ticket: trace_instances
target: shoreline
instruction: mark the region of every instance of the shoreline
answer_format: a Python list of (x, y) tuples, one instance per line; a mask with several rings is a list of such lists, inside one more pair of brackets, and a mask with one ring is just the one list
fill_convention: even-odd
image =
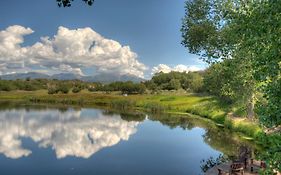
[(224, 127), (235, 132), (241, 133), (245, 139), (252, 140), (260, 133), (263, 132), (256, 122), (248, 121), (244, 118), (240, 118), (236, 120), (228, 116), (231, 106), (225, 104), (221, 104), (218, 100), (213, 97), (200, 94), (182, 94), (180, 95), (171, 93), (169, 94), (154, 94), (132, 95), (124, 96), (117, 93), (108, 94), (104, 93), (96, 93), (85, 91), (75, 94), (74, 93), (49, 95), (46, 90), (41, 90), (37, 91), (20, 91), (0, 92), (0, 101), (20, 101), (25, 103), (46, 104), (66, 105), (84, 107), (92, 107), (117, 109), (125, 111), (128, 110), (137, 110), (145, 112), (162, 113), (180, 115), (194, 115), (203, 119), (207, 119), (220, 127)]

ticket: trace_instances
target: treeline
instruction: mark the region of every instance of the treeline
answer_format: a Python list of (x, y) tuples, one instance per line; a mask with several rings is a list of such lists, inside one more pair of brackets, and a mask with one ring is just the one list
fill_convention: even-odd
[(38, 79), (32, 79), (28, 78), (24, 80), (20, 79), (14, 80), (0, 80), (0, 91), (7, 91), (20, 90), (27, 91), (44, 90), (48, 90), (48, 94), (56, 94), (61, 93), (66, 94), (70, 92), (77, 93), (84, 89), (86, 89), (90, 91), (102, 91), (106, 92), (121, 91), (121, 93), (126, 94), (142, 94), (146, 91), (146, 87), (144, 83), (135, 83), (130, 81), (124, 82), (115, 82), (107, 84), (103, 84), (98, 82), (86, 82), (78, 80), (60, 80)]
[(151, 80), (145, 82), (146, 88), (153, 91), (166, 90), (176, 90), (181, 89), (188, 90), (194, 92), (200, 92), (204, 91), (203, 86), (203, 80), (204, 72), (173, 72), (173, 71), (169, 73), (163, 73), (161, 72), (154, 75)]
[(65, 94), (69, 93), (70, 89), (73, 93), (77, 93), (84, 89), (88, 88), (90, 85), (91, 84), (78, 80), (68, 80), (66, 81), (51, 81), (47, 83), (47, 86), (48, 94), (54, 94), (61, 93)]
[(236, 93), (246, 91), (250, 86), (246, 84), (245, 85), (241, 85), (240, 81), (231, 80), (234, 73), (226, 69), (225, 61), (220, 63), (214, 64), (204, 71), (192, 72), (183, 72), (157, 73), (149, 80), (144, 82), (136, 83), (130, 81), (124, 82), (113, 82), (108, 84), (104, 84), (97, 82), (86, 82), (79, 80), (60, 80), (38, 79), (32, 79), (28, 78), (24, 80), (19, 79), (15, 80), (0, 80), (0, 91), (8, 91), (17, 90), (32, 91), (44, 89), (48, 90), (48, 94), (53, 94), (62, 93), (66, 94), (70, 92), (77, 93), (84, 89), (91, 91), (102, 91), (108, 93), (115, 91), (119, 91), (123, 94), (134, 94), (153, 93), (157, 93), (163, 90), (168, 90), (166, 91), (183, 89), (189, 92), (213, 94), (228, 102), (233, 102), (237, 97)]
[(62, 93), (67, 93), (71, 90), (75, 93), (79, 92), (83, 89), (87, 88), (93, 84), (89, 83), (78, 80), (59, 80), (39, 79), (34, 79), (26, 78), (28, 79), (6, 80), (0, 80), (0, 91), (6, 91), (21, 90), (26, 91), (45, 90), (43, 89), (48, 90), (48, 94), (53, 94), (61, 92)]
[(0, 91), (5, 91), (20, 90), (31, 91), (43, 89), (47, 89), (47, 82), (50, 80), (42, 79), (37, 79), (35, 80), (27, 78), (28, 79), (23, 80), (17, 79), (19, 80), (0, 80)]
[(136, 83), (130, 81), (124, 82), (117, 81), (108, 84), (104, 84), (97, 82), (92, 83), (88, 82), (84, 82), (79, 80), (59, 80), (37, 79), (30, 79), (28, 78), (24, 80), (0, 80), (0, 91), (7, 91), (18, 90), (33, 91), (43, 89), (48, 90), (48, 94), (53, 94), (62, 93), (66, 94), (70, 92), (77, 93), (84, 89), (88, 89), (90, 91), (102, 91), (108, 93), (115, 91), (119, 91), (123, 94), (142, 94), (146, 92), (149, 93), (154, 93), (158, 92), (162, 90), (176, 90), (183, 89), (187, 91), (194, 92), (202, 92), (206, 91), (204, 88), (204, 72), (176, 72), (164, 73), (160, 72), (155, 74), (152, 79), (144, 82)]
[(143, 94), (145, 92), (146, 88), (146, 86), (142, 83), (133, 83), (132, 81), (122, 82), (121, 82), (117, 81), (119, 82), (114, 82), (109, 84), (105, 84), (97, 83), (95, 87), (91, 88), (88, 89), (91, 91), (104, 91), (108, 92), (117, 91), (121, 91), (123, 95), (124, 94)]

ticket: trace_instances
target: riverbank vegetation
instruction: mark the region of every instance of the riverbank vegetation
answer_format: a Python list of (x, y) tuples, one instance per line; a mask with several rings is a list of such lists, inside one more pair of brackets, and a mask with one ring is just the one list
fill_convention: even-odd
[(78, 93), (68, 92), (68, 94), (61, 93), (55, 94), (48, 94), (48, 90), (28, 91), (18, 91), (0, 92), (0, 98), (2, 101), (9, 100), (22, 100), (26, 102), (37, 103), (59, 104), (70, 105), (97, 106), (108, 107), (123, 110), (129, 110), (138, 109), (154, 113), (163, 113), (186, 114), (188, 113), (197, 115), (211, 120), (220, 125), (225, 125), (227, 128), (241, 132), (250, 137), (255, 137), (261, 130), (256, 122), (250, 121), (242, 117), (230, 117), (228, 114), (236, 107), (223, 102), (217, 97), (187, 92), (182, 90), (174, 91), (160, 91), (156, 94), (135, 94), (124, 96), (121, 91), (115, 91), (110, 93), (106, 92), (92, 92), (85, 89)]
[[(280, 24), (281, 10), (280, 1), (234, 1), (236, 0), (225, 1), (191, 0), (186, 2), (185, 13), (181, 29), (183, 38), (182, 44), (192, 53), (200, 55), (203, 60), (210, 64), (207, 73), (206, 79), (215, 83), (210, 93), (233, 102), (242, 104), (247, 111), (247, 118), (252, 119), (257, 118), (259, 122), (263, 127), (270, 128), (278, 127), (281, 123), (281, 59), (280, 50), (281, 38), (280, 34), (281, 22)], [(265, 174), (274, 174), (273, 169), (281, 171), (281, 149), (280, 133), (275, 135), (267, 135), (262, 142), (267, 144), (267, 153), (264, 157), (270, 167)]]

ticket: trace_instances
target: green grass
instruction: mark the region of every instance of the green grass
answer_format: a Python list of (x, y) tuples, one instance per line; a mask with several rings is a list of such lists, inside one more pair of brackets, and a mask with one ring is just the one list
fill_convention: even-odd
[(189, 93), (190, 94), (173, 92), (171, 93), (165, 92), (161, 94), (154, 95), (148, 94), (123, 96), (116, 92), (110, 94), (102, 93), (95, 93), (84, 90), (78, 93), (59, 94), (49, 95), (46, 90), (41, 90), (37, 91), (20, 91), (0, 92), (0, 100), (22, 100), (35, 103), (43, 103), (60, 104), (73, 105), (104, 106), (124, 110), (132, 109), (134, 108), (148, 111), (154, 113), (160, 113), (162, 112), (178, 114), (192, 114), (200, 116), (204, 118), (209, 119), (234, 131), (237, 131), (245, 134), (250, 137), (253, 137), (262, 130), (260, 128), (257, 123), (246, 121), (240, 121), (227, 117), (227, 114), (233, 111), (234, 107), (222, 102), (215, 97)]

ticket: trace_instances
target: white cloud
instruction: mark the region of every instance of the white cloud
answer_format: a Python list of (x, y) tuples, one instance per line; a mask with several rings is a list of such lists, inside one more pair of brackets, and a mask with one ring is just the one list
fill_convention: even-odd
[(62, 69), (62, 71), (66, 71), (82, 75), (81, 68), (94, 67), (98, 73), (104, 72), (108, 73), (125, 74), (131, 74), (140, 77), (144, 77), (144, 72), (147, 68), (145, 65), (138, 61), (138, 55), (132, 51), (129, 46), (122, 46), (119, 42), (105, 38), (90, 28), (81, 28), (74, 30), (72, 30), (62, 26), (58, 28), (57, 34), (52, 37), (41, 37), (41, 41), (36, 42), (34, 45), (23, 47), (21, 45), (24, 41), (23, 36), (33, 33), (32, 29), (16, 25), (15, 26), (11, 26), (0, 32), (0, 65), (4, 64), (5, 68), (0, 68), (1, 73), (11, 72), (10, 69), (21, 71), (27, 70), (33, 66), (41, 66), (53, 70)]
[(57, 158), (63, 158), (67, 156), (73, 156), (87, 158), (103, 148), (115, 145), (122, 140), (128, 140), (131, 135), (135, 133), (138, 122), (128, 122), (121, 119), (119, 115), (111, 116), (107, 116), (98, 111), (94, 116), (81, 115), (81, 111), (76, 111), (70, 110), (62, 113), (57, 110), (38, 111), (34, 110), (27, 111), (25, 110), (7, 110), (5, 111), (1, 111), (0, 116), (0, 153), (4, 154), (7, 157), (14, 159), (29, 155), (33, 152), (22, 147), (21, 138), (29, 138), (38, 143), (39, 147), (44, 147), (42, 148), (50, 147), (55, 151)]
[[(78, 75), (82, 75), (83, 76), (84, 75), (81, 69), (79, 68), (74, 68), (69, 65), (62, 64), (59, 66), (59, 70), (65, 72), (71, 72)], [(56, 69), (55, 67), (54, 69)]]
[(159, 65), (152, 68), (152, 74), (159, 73), (159, 72), (168, 73), (172, 71), (183, 72), (197, 71), (202, 70), (202, 69), (198, 67), (193, 65), (189, 66), (184, 65), (180, 64), (173, 67), (171, 67), (167, 65), (163, 64), (159, 64)]

